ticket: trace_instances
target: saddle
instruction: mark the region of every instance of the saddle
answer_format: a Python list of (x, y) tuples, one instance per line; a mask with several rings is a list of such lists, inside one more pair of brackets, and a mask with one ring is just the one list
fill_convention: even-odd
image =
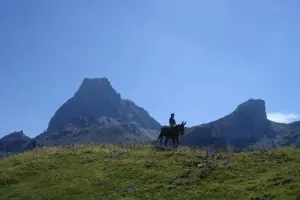
[(176, 127), (174, 126), (170, 126), (166, 125), (161, 128), (163, 128), (168, 129), (172, 129)]

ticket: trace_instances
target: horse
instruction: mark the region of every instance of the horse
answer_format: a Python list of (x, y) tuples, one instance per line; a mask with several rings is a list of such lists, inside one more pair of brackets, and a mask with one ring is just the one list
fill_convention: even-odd
[(181, 124), (176, 125), (173, 127), (166, 126), (162, 126), (161, 129), (159, 137), (156, 139), (160, 139), (160, 145), (162, 144), (162, 140), (164, 136), (165, 138), (165, 147), (167, 144), (168, 139), (172, 139), (173, 143), (173, 146), (175, 146), (175, 142), (176, 142), (176, 146), (180, 145), (179, 144), (179, 134), (184, 135), (184, 131), (186, 122), (182, 122)]

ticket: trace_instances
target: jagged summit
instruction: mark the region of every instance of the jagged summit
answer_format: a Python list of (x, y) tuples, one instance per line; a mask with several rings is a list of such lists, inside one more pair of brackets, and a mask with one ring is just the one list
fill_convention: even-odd
[(159, 129), (160, 124), (149, 115), (148, 112), (131, 101), (122, 99), (120, 94), (113, 88), (109, 80), (105, 78), (85, 78), (79, 88), (75, 95), (71, 98), (58, 109), (50, 121), (47, 131), (52, 132), (59, 130), (67, 124), (75, 120), (73, 119), (84, 117), (104, 117), (112, 118), (121, 124), (126, 123), (131, 123), (133, 122), (138, 124), (142, 127), (146, 129)]
[(82, 90), (83, 88), (83, 90), (87, 88), (95, 88), (93, 89), (108, 88), (108, 87), (112, 88), (110, 81), (105, 77), (101, 78), (84, 78), (84, 80), (82, 82), (78, 91)]
[(223, 144), (226, 145), (230, 144), (236, 146), (243, 148), (251, 143), (255, 142), (265, 137), (272, 138), (276, 137), (276, 132), (273, 130), (271, 122), (267, 119), (265, 105), (265, 101), (260, 99), (250, 99), (245, 102), (238, 105), (236, 109), (232, 113), (221, 118), (215, 121), (196, 127), (192, 130), (190, 134), (186, 135), (185, 142), (188, 143), (200, 143), (204, 141), (213, 141), (212, 138), (216, 137), (218, 141), (222, 140)]
[(26, 137), (23, 131), (23, 130), (19, 131), (15, 131), (3, 137), (2, 139), (18, 138), (20, 138), (27, 137), (27, 135)]
[(250, 113), (257, 115), (255, 116), (258, 117), (262, 118), (267, 119), (265, 104), (265, 101), (261, 99), (249, 99), (249, 100), (239, 105), (234, 112), (237, 113), (251, 114)]
[(215, 128), (218, 129), (222, 128), (223, 130), (218, 132), (224, 136), (228, 138), (248, 138), (253, 137), (257, 138), (261, 137), (265, 135), (270, 137), (274, 136), (274, 132), (270, 131), (270, 125), (267, 119), (266, 111), (265, 106), (265, 101), (260, 99), (250, 99), (245, 102), (240, 104), (232, 113), (220, 119), (215, 121), (214, 124)]
[(265, 110), (265, 101), (261, 99), (252, 99), (252, 98), (238, 105), (237, 109), (242, 109), (253, 108), (258, 109)]
[(121, 94), (118, 94), (112, 86), (109, 80), (105, 77), (101, 78), (84, 78), (84, 79), (78, 90), (75, 94), (74, 96), (82, 96), (91, 95), (94, 97), (102, 98), (105, 97), (111, 97), (121, 98), (120, 95)]
[(0, 139), (0, 151), (11, 152), (19, 152), (23, 151), (23, 147), (32, 139), (28, 137), (27, 137), (22, 130), (20, 131), (16, 131), (5, 136)]

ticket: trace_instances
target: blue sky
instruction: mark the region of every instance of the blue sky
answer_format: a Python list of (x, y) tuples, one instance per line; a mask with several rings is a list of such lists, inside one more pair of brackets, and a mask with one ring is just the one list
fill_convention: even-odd
[(265, 100), (269, 119), (286, 122), (298, 119), (300, 96), (298, 89), (300, 82), (299, 76), (300, 28), (300, 1), (264, 0), (241, 1), (237, 0), (193, 1), (163, 0), (113, 0), (101, 1), (97, 0), (81, 1), (77, 0), (25, 1), (20, 0), (12, 1), (0, 1), (0, 122), (0, 137), (16, 130), (23, 130), (28, 136), (34, 136), (46, 129), (50, 119), (58, 108), (76, 92), (84, 77), (107, 77), (118, 92), (125, 98), (131, 99), (144, 108), (162, 124), (167, 124), (170, 112), (175, 112), (177, 121), (186, 120), (188, 125), (195, 125), (211, 121), (230, 113), (239, 104), (251, 98), (260, 98)]

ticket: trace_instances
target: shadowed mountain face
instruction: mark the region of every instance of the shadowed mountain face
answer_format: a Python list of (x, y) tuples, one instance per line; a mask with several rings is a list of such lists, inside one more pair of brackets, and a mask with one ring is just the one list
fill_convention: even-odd
[(160, 127), (160, 124), (154, 119), (142, 108), (136, 105), (133, 101), (122, 99), (120, 94), (116, 92), (107, 78), (99, 78), (91, 79), (85, 78), (75, 95), (71, 98), (58, 109), (50, 121), (47, 131), (37, 137), (40, 143), (53, 144), (62, 144), (76, 142), (102, 142), (106, 141), (112, 143), (118, 142), (125, 139), (136, 139), (147, 140), (155, 138)]
[(48, 129), (49, 132), (57, 131), (65, 125), (69, 123), (74, 119), (82, 117), (100, 117), (105, 116), (113, 119), (120, 123), (131, 123), (133, 122), (138, 124), (142, 127), (146, 129), (160, 129), (160, 124), (149, 115), (147, 111), (142, 108), (138, 106), (133, 102), (129, 100), (123, 100), (120, 94), (115, 91), (108, 80), (109, 79), (103, 78), (89, 79), (85, 78), (79, 89), (72, 98), (71, 98), (58, 109), (50, 121)]
[(287, 124), (272, 122), (271, 123), (273, 128), (276, 132), (277, 134), (277, 138), (278, 144), (280, 144), (282, 146), (293, 146), (300, 147), (300, 121), (297, 121)]
[[(280, 141), (284, 141), (283, 134), (294, 130), (293, 135), (298, 135), (300, 132), (300, 127), (296, 124), (281, 124), (269, 121), (267, 118), (265, 108), (265, 102), (262, 100), (251, 99), (241, 104), (230, 114), (215, 121), (190, 128), (187, 133), (182, 139), (182, 144), (193, 145), (201, 145), (205, 146), (214, 145), (218, 147), (224, 147), (230, 145), (236, 148), (241, 149), (248, 147), (248, 146), (256, 144), (263, 139), (269, 140), (272, 143)], [(289, 137), (291, 140), (297, 136)]]
[(24, 147), (31, 141), (31, 140), (32, 139), (24, 135), (23, 131), (18, 131), (7, 135), (0, 139), (0, 152), (22, 152)]

